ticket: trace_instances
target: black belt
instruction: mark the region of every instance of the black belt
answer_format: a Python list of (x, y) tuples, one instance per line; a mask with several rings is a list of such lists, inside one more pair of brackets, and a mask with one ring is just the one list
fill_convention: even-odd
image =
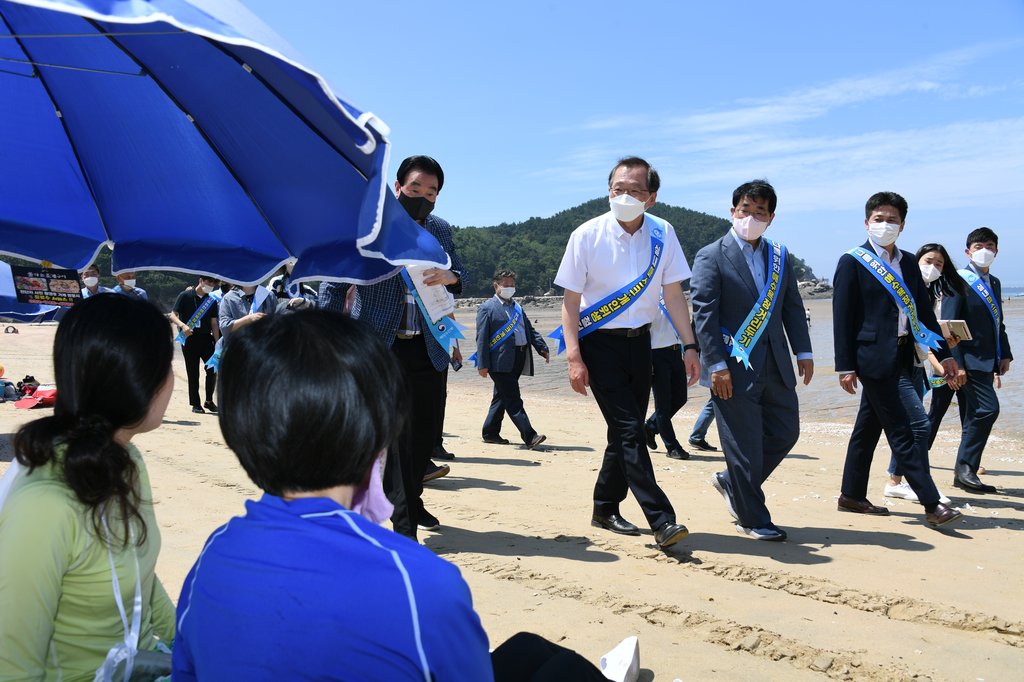
[(600, 328), (596, 331), (603, 333), (618, 336), (623, 336), (629, 338), (637, 337), (647, 333), (651, 326), (651, 324), (647, 324), (640, 327), (630, 329), (628, 328), (614, 328), (612, 329)]

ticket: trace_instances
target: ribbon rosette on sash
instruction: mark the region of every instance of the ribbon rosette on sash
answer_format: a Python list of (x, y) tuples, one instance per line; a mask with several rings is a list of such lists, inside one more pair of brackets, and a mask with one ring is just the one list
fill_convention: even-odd
[[(195, 325), (199, 322), (206, 313), (217, 301), (212, 295), (208, 294), (197, 309), (189, 319), (186, 324), (190, 329), (194, 329)], [(179, 331), (174, 340), (179, 344), (183, 346), (188, 337), (184, 335), (184, 331)]]
[(910, 327), (910, 331), (919, 346), (938, 349), (943, 337), (922, 326), (917, 315), (915, 302), (901, 277), (891, 270), (879, 259), (875, 253), (867, 251), (862, 247), (856, 247), (846, 252), (851, 255), (886, 288), (898, 306), (907, 316)]
[[(590, 306), (580, 313), (578, 332), (578, 338), (582, 338), (615, 318), (636, 301), (644, 292), (652, 281), (661, 259), (664, 248), (664, 237), (667, 223), (661, 219), (647, 214), (644, 219), (650, 222), (651, 234), (651, 253), (649, 265), (644, 269), (640, 276), (616, 291)], [(558, 341), (558, 354), (565, 352), (564, 329), (560, 326), (547, 337)]]
[(457, 340), (466, 338), (462, 332), (466, 328), (451, 317), (446, 315), (436, 320), (432, 320), (427, 308), (415, 286), (414, 282), (407, 270), (403, 269), (401, 274), (407, 288), (414, 298), (421, 313), (429, 328), (432, 335), (443, 348), (450, 352)]
[(782, 283), (787, 252), (786, 246), (763, 237), (764, 243), (771, 249), (770, 256), (769, 271), (757, 301), (746, 318), (741, 324), (735, 335), (723, 326), (721, 330), (727, 347), (731, 348), (730, 356), (739, 360), (748, 369), (752, 368), (749, 359), (750, 353), (766, 328), (774, 309)]
[[(514, 312), (507, 323), (493, 334), (488, 343), (488, 349), (493, 350), (510, 338), (514, 336), (513, 332), (522, 318), (522, 308), (518, 303), (514, 303)], [(478, 353), (474, 352), (468, 359), (473, 362), (475, 367), (478, 367)]]
[(969, 269), (962, 269), (957, 272), (968, 284), (971, 289), (980, 297), (988, 310), (993, 320), (995, 327), (996, 351), (996, 367), (1001, 361), (1001, 337), (1000, 333), (1001, 315), (998, 303), (994, 294), (981, 276)]

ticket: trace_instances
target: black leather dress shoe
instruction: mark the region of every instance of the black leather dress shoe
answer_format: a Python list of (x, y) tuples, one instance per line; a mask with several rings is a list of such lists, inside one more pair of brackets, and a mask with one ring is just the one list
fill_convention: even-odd
[(455, 455), (445, 449), (443, 445), (436, 445), (432, 452), (431, 459), (434, 459), (446, 461), (451, 461), (455, 459)]
[(657, 432), (649, 427), (645, 423), (644, 430), (645, 430), (646, 444), (649, 450), (657, 449), (657, 443), (656, 438)]
[(486, 443), (493, 444), (497, 444), (506, 445), (510, 443), (508, 439), (498, 436), (483, 436), (482, 440)]
[(205, 414), (205, 410), (202, 407), (198, 406), (192, 406), (192, 412), (198, 414)]
[(592, 518), (592, 526), (602, 528), (619, 534), (636, 536), (640, 534), (639, 528), (633, 524), (630, 523), (617, 514), (613, 514), (606, 516), (602, 516), (594, 514)]
[(688, 534), (688, 530), (684, 525), (676, 523), (665, 523), (655, 531), (654, 535), (656, 543), (662, 548), (666, 548), (685, 538)]
[(931, 526), (936, 528), (951, 524), (962, 520), (963, 516), (961, 512), (939, 502), (934, 512), (926, 513), (926, 522)]
[(680, 447), (676, 447), (669, 450), (666, 455), (669, 458), (679, 460), (688, 460), (691, 455)]
[(211, 413), (216, 414), (218, 413), (218, 408), (216, 404), (212, 401), (206, 401), (203, 406), (205, 409)]
[(689, 444), (698, 450), (703, 451), (717, 451), (718, 448), (709, 444), (705, 439), (688, 439)]
[(989, 493), (994, 493), (998, 490), (993, 486), (985, 484), (980, 480), (975, 472), (971, 470), (970, 466), (965, 464), (956, 465), (953, 483), (954, 487), (970, 492), (982, 494)]
[(875, 515), (888, 515), (889, 511), (886, 507), (882, 507), (871, 504), (868, 500), (857, 500), (847, 496), (842, 493), (838, 499), (837, 507), (839, 511), (843, 511), (862, 514)]

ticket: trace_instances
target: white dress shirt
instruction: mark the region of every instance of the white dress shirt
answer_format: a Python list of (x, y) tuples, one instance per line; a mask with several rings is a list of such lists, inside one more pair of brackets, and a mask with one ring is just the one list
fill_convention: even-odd
[(676, 333), (675, 328), (666, 314), (659, 311), (652, 324), (651, 333), (651, 348), (655, 349), (669, 347), (681, 343), (680, 339)]
[[(650, 220), (646, 216), (641, 228), (631, 235), (625, 231), (610, 211), (581, 225), (571, 234), (554, 283), (565, 289), (582, 295), (581, 312), (639, 277), (649, 265), (651, 254)], [(659, 312), (662, 286), (690, 279), (691, 272), (674, 230), (666, 221), (663, 252), (653, 280), (630, 306), (602, 327), (606, 329), (624, 328), (631, 329), (652, 323)]]

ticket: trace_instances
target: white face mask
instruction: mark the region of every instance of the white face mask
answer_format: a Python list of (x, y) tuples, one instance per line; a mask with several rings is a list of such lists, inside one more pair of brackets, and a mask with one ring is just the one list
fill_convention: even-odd
[(135, 279), (124, 279), (123, 282), (124, 286), (128, 288), (135, 288), (137, 280)]
[(91, 288), (97, 286), (99, 281), (98, 277), (86, 277), (82, 279), (86, 287)]
[(515, 294), (517, 288), (513, 287), (501, 287), (499, 290), (499, 296), (503, 299), (507, 300), (511, 300)]
[(208, 294), (212, 291), (213, 287), (205, 285), (201, 285), (197, 287), (197, 291), (202, 297)]
[(970, 257), (972, 262), (977, 266), (986, 268), (990, 266), (996, 256), (996, 253), (988, 249), (981, 249), (971, 252)]
[(941, 270), (933, 264), (925, 264), (920, 267), (922, 276), (926, 284), (929, 284), (937, 280), (941, 275)]
[(770, 223), (761, 221), (751, 215), (741, 218), (733, 217), (733, 228), (741, 239), (748, 241), (752, 241), (758, 239), (766, 230)]
[(900, 225), (892, 223), (868, 223), (868, 232), (872, 241), (879, 246), (886, 247), (895, 243), (900, 232)]
[(611, 210), (616, 220), (623, 222), (631, 222), (641, 216), (645, 210), (645, 203), (638, 200), (628, 194), (623, 194), (616, 197), (610, 197), (609, 202)]

